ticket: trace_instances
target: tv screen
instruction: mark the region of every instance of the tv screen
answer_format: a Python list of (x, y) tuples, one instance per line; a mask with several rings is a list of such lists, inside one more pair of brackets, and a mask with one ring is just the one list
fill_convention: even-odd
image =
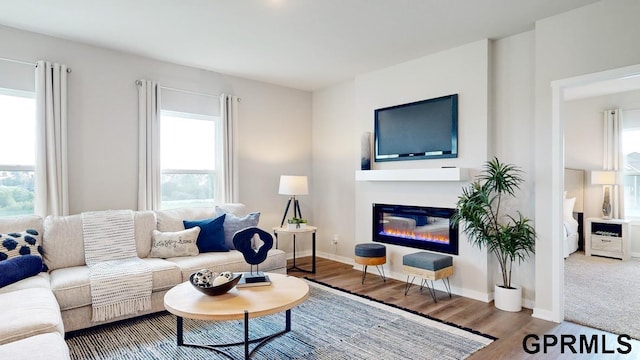
[(458, 138), (457, 133), (458, 109), (457, 94), (424, 100), (375, 110), (374, 148), (376, 161), (412, 160), (442, 158), (457, 158), (457, 146)]

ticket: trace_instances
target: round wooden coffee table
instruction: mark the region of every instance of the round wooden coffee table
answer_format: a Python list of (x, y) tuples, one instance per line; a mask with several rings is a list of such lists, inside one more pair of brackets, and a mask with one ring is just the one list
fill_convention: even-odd
[[(273, 273), (266, 273), (271, 281), (271, 285), (240, 288), (234, 288), (225, 294), (217, 296), (208, 296), (195, 289), (189, 282), (185, 282), (172, 288), (165, 294), (164, 301), (165, 308), (171, 313), (177, 316), (177, 345), (207, 348), (230, 357), (228, 354), (217, 348), (238, 345), (244, 345), (246, 359), (268, 341), (291, 330), (291, 309), (306, 300), (309, 296), (309, 287), (305, 281), (291, 276)], [(217, 321), (232, 320), (244, 320), (244, 341), (230, 344), (218, 344), (212, 345), (183, 343), (183, 318)], [(277, 313), (286, 311), (285, 330), (261, 338), (249, 339), (249, 319)], [(255, 348), (249, 352), (250, 343), (259, 343)]]

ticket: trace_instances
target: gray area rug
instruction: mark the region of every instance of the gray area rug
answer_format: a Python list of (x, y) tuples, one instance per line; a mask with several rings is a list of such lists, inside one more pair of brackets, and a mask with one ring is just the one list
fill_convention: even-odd
[[(266, 344), (254, 354), (253, 359), (463, 359), (492, 342), (492, 337), (434, 320), (423, 316), (310, 282), (311, 296), (306, 302), (292, 309), (292, 330)], [(176, 345), (176, 317), (164, 312), (131, 320), (75, 332), (67, 339), (72, 359), (224, 359), (222, 355), (206, 349), (180, 347)], [(241, 321), (210, 322), (184, 319), (185, 342), (213, 344), (242, 341), (243, 326)], [(284, 313), (249, 320), (251, 339), (279, 331), (284, 328)], [(242, 358), (244, 354), (242, 346), (224, 348), (233, 358)]]
[(633, 258), (628, 261), (592, 256), (586, 256), (582, 253), (573, 253), (565, 261), (565, 320), (618, 334), (626, 334), (636, 339), (640, 339), (640, 261)]

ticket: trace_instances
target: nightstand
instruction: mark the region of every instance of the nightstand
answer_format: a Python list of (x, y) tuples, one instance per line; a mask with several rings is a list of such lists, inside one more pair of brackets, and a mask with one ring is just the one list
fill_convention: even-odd
[(585, 253), (587, 256), (594, 255), (604, 256), (626, 260), (630, 259), (631, 244), (630, 229), (630, 220), (616, 219), (611, 219), (607, 220), (598, 218), (588, 218), (585, 225), (586, 231), (585, 242), (586, 240)]

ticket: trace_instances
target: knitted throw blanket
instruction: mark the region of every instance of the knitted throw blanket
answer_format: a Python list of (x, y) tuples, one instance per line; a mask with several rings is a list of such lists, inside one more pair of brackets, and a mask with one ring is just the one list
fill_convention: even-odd
[(128, 210), (103, 211), (82, 213), (83, 235), (86, 263), (90, 269), (90, 285), (93, 311), (92, 322), (103, 321), (116, 317), (151, 309), (152, 271), (137, 255), (135, 244), (135, 231), (132, 211)]

